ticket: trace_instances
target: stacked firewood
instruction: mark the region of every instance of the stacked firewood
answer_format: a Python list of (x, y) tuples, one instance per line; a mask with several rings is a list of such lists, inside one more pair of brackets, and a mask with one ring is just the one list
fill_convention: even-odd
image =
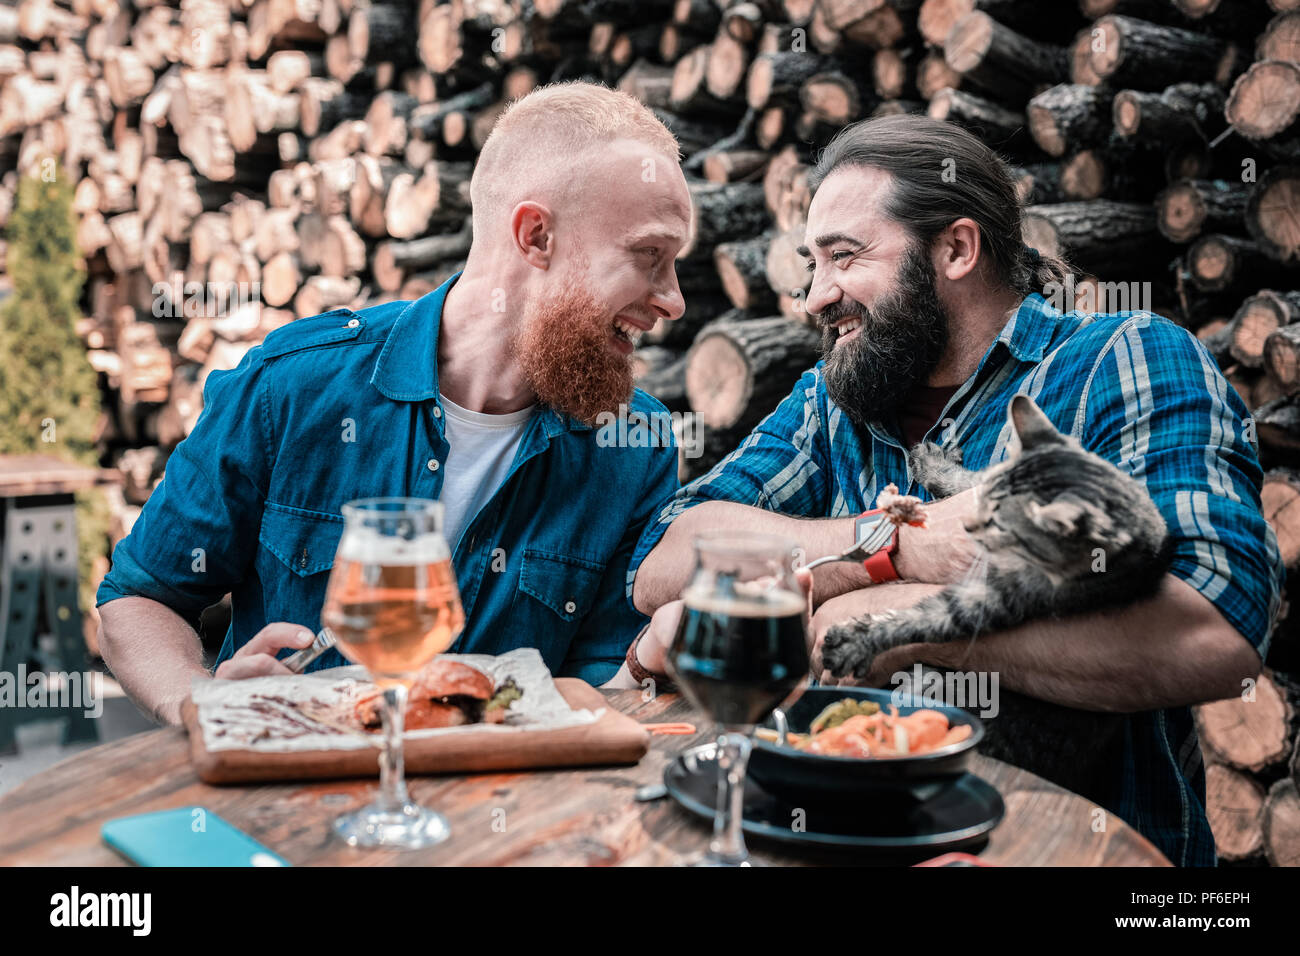
[[(470, 242), (467, 186), (476, 153), (506, 103), (540, 83), (581, 77), (625, 89), (653, 108), (681, 140), (695, 208), (693, 233), (677, 264), (687, 315), (647, 334), (635, 358), (638, 381), (675, 411), (695, 411), (706, 426), (703, 456), (683, 460), (683, 477), (697, 474), (736, 444), (818, 358), (819, 337), (802, 307), (809, 276), (798, 254), (810, 197), (806, 176), (817, 149), (849, 121), (897, 112), (925, 113), (969, 128), (1013, 163), (1031, 246), (1067, 257), (1078, 273), (1057, 304), (1101, 311), (1149, 307), (1197, 332), (1250, 408), (1265, 467), (1264, 506), (1294, 574), (1300, 569), (1300, 380), (1300, 0), (1093, 0), (1047, 5), (1032, 0), (139, 0), (0, 0), (0, 170), (0, 224), (10, 212), (18, 173), (40, 173), (48, 156), (75, 182), (79, 235), (89, 272), (82, 336), (109, 395), (101, 432), (106, 461), (128, 476), (117, 529), (122, 535), (198, 415), (206, 374), (233, 365), (271, 329), (305, 315), (425, 294), (461, 266)], [(1239, 822), (1253, 834), (1224, 856), (1280, 862), (1300, 844), (1295, 756), (1288, 776), (1277, 774), (1294, 734), (1262, 756), (1234, 756), (1234, 744), (1207, 730), (1213, 746), (1212, 809), (1220, 839)], [(1299, 612), (1273, 638), (1278, 670), (1297, 671)]]

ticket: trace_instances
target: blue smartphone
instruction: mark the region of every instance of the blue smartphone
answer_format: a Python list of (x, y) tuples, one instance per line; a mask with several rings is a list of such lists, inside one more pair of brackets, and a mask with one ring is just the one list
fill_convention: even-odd
[(288, 866), (288, 862), (210, 810), (195, 806), (119, 818), (103, 823), (100, 836), (109, 847), (137, 865), (152, 867), (209, 867)]

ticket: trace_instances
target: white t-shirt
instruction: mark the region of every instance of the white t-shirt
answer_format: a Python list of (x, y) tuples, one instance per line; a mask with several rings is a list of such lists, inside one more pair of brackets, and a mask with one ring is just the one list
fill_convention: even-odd
[(512, 464), (525, 427), (536, 406), (503, 415), (486, 414), (465, 409), (440, 396), (445, 419), (445, 436), (450, 448), (446, 459), (441, 497), (444, 508), (444, 536), (454, 552), (462, 533), (503, 482)]

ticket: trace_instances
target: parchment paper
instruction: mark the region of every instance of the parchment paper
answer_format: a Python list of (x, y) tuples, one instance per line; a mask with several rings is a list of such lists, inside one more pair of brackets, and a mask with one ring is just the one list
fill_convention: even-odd
[[(271, 753), (363, 749), (377, 745), (381, 735), (362, 731), (351, 719), (356, 704), (376, 689), (361, 666), (345, 666), (303, 675), (287, 675), (237, 680), (195, 680), (192, 694), (207, 751), (244, 750)], [(561, 695), (536, 648), (520, 648), (501, 655), (443, 655), (486, 672), (496, 686), (513, 677), (523, 696), (511, 705), (504, 724), (478, 724), (407, 731), (403, 739), (414, 740), (449, 734), (553, 729), (595, 723), (605, 710), (572, 709)]]

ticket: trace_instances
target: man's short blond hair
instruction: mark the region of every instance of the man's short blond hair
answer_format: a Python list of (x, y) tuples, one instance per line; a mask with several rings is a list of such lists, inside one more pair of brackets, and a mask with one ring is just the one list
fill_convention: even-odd
[(477, 158), (470, 188), (476, 234), (488, 231), (490, 221), (506, 213), (521, 201), (531, 199), (561, 207), (583, 187), (589, 163), (598, 161), (600, 148), (620, 139), (644, 142), (652, 154), (664, 155), (680, 163), (680, 147), (675, 137), (650, 109), (628, 93), (581, 81), (566, 81), (543, 86), (512, 102), (498, 120)]

